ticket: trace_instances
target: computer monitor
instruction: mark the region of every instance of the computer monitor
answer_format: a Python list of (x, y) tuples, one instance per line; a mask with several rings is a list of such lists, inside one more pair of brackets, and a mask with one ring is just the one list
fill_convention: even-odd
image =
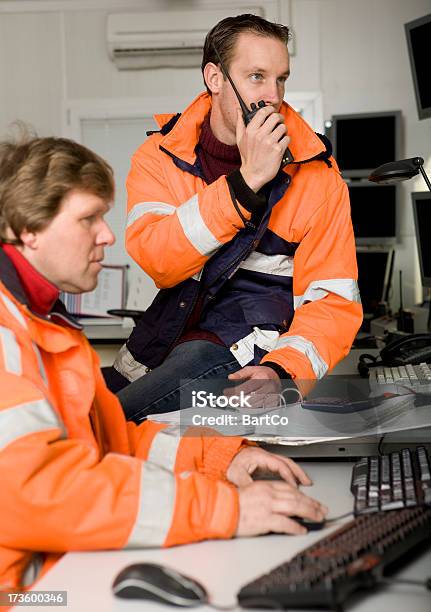
[(342, 115), (336, 115), (332, 117), (332, 125), (330, 131), (330, 136), (333, 145), (335, 158), (344, 177), (367, 177), (374, 169), (383, 164), (401, 158), (401, 111)]
[(351, 207), (352, 220), (356, 243), (359, 245), (364, 244), (393, 244), (396, 240), (396, 212), (399, 189), (398, 185), (379, 185), (366, 181), (351, 181), (348, 185)]
[(389, 275), (391, 266), (392, 249), (387, 248), (362, 250), (359, 246), (357, 250), (358, 276), (358, 283), (364, 314), (371, 314), (375, 313), (380, 302), (384, 300), (388, 284), (390, 281)]
[(405, 29), (415, 93), (418, 113), (420, 119), (431, 117), (431, 84), (430, 61), (431, 21), (431, 13), (425, 16), (405, 24)]
[(430, 239), (431, 217), (431, 192), (412, 192), (413, 211), (415, 224), (415, 232), (417, 244), (422, 283), (423, 287), (431, 287), (431, 246)]

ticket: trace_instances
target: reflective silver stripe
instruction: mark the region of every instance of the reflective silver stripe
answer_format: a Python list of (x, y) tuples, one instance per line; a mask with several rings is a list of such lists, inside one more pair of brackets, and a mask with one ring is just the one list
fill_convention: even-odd
[(135, 522), (125, 548), (138, 548), (146, 546), (161, 546), (165, 541), (171, 525), (174, 511), (176, 490), (174, 475), (166, 469), (146, 461), (142, 465), (139, 506)]
[(37, 360), (38, 361), (39, 371), (44, 382), (47, 387), (48, 385), (48, 379), (44, 365), (42, 359), (38, 346), (33, 342), (32, 341), (33, 348), (36, 354)]
[(206, 225), (200, 213), (198, 198), (197, 193), (191, 198), (177, 209), (177, 214), (179, 221), (186, 236), (195, 249), (203, 255), (208, 256), (214, 253), (214, 251), (221, 247), (222, 243), (217, 240)]
[(315, 301), (326, 297), (329, 293), (333, 293), (342, 297), (350, 301), (360, 303), (361, 301), (358, 285), (354, 279), (326, 279), (311, 282), (304, 294), (300, 296), (294, 296), (294, 305), (295, 309), (299, 307), (306, 301)]
[(8, 328), (0, 326), (0, 344), (2, 348), (4, 364), (7, 372), (13, 374), (20, 376), (22, 374), (21, 351), (13, 331)]
[(153, 440), (148, 456), (148, 461), (165, 468), (172, 472), (174, 470), (178, 448), (180, 441), (180, 426), (177, 424), (172, 424), (157, 433)]
[(176, 207), (170, 204), (162, 202), (144, 202), (135, 204), (127, 216), (127, 223), (126, 228), (130, 227), (134, 222), (146, 214), (154, 214), (164, 216), (171, 215), (175, 213)]
[(135, 360), (125, 344), (124, 344), (119, 351), (113, 365), (116, 370), (131, 382), (133, 382), (148, 373), (151, 369)]
[(254, 251), (249, 255), (247, 259), (242, 262), (239, 267), (247, 270), (269, 274), (284, 276), (293, 276), (294, 265), (293, 256), (279, 255), (268, 255)]
[(14, 303), (7, 296), (2, 293), (0, 293), (0, 295), (6, 307), (9, 311), (18, 321), (23, 327), (27, 329), (27, 324), (25, 319), (23, 315)]
[(16, 405), (10, 408), (3, 409), (0, 413), (0, 449), (22, 437), (40, 431), (44, 431), (54, 429), (61, 429), (61, 438), (66, 438), (66, 431), (64, 425), (48, 401), (42, 399)]
[(322, 378), (326, 373), (328, 369), (328, 365), (319, 354), (314, 344), (310, 341), (300, 336), (289, 336), (285, 337), (281, 337), (274, 348), (276, 350), (288, 347), (293, 348), (304, 354), (310, 361), (313, 371), (318, 379)]
[(235, 342), (230, 348), (231, 353), (242, 367), (243, 367), (252, 361), (254, 357), (254, 347), (255, 345), (269, 352), (275, 348), (279, 337), (279, 332), (272, 330), (262, 330), (257, 327), (254, 327), (252, 332), (245, 337)]

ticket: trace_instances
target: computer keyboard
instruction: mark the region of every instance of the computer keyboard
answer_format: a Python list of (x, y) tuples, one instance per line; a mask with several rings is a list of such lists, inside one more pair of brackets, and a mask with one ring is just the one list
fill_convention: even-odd
[(288, 561), (243, 587), (238, 594), (238, 600), (242, 608), (264, 607), (269, 608), (326, 608), (338, 610), (354, 591), (365, 588), (372, 588), (388, 570), (389, 564), (393, 568), (403, 555), (431, 536), (431, 507), (418, 507), (410, 509), (397, 510), (359, 516), (329, 535), (323, 538)]
[(392, 367), (378, 367), (370, 369), (369, 382), (371, 390), (378, 393), (379, 395), (388, 392), (397, 394), (412, 391), (419, 393), (431, 393), (431, 365), (426, 363), (422, 363), (415, 365), (409, 364)]
[(406, 448), (401, 451), (383, 455), (361, 458), (354, 466), (352, 471), (351, 490), (354, 496), (354, 515), (425, 505), (431, 506), (431, 490), (430, 457), (425, 447), (419, 446), (413, 452)]

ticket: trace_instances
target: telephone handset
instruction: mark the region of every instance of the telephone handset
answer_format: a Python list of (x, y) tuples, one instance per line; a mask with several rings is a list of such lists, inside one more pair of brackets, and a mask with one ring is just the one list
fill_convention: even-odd
[(424, 362), (431, 363), (431, 333), (424, 333), (420, 334), (413, 334), (404, 338), (399, 339), (392, 342), (380, 351), (380, 358), (384, 365), (393, 366), (403, 365), (410, 363), (414, 365)]
[[(239, 102), (242, 112), (245, 125), (247, 126), (260, 108), (266, 106), (265, 102), (261, 100), (256, 104), (251, 102), (251, 111), (246, 105), (238, 91), (229, 73), (225, 67), (216, 48), (214, 46), (214, 50), (220, 64), (221, 69), (226, 78), (228, 79)], [(281, 163), (281, 168), (294, 161), (294, 157), (288, 147), (287, 147), (283, 155)]]

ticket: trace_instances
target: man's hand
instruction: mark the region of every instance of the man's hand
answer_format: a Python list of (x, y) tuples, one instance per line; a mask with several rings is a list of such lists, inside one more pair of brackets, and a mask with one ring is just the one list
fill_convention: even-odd
[(287, 134), (283, 116), (275, 112), (273, 107), (269, 105), (262, 108), (257, 112), (246, 128), (245, 126), (241, 110), (237, 110), (236, 138), (242, 161), (240, 171), (245, 181), (252, 190), (256, 192), (273, 178), (277, 173), (280, 167), (283, 155), (290, 142), (290, 138)]
[(273, 532), (277, 533), (304, 534), (308, 531), (289, 517), (296, 516), (305, 518), (315, 521), (323, 520), (328, 510), (325, 506), (285, 482), (269, 481), (259, 481), (239, 489), (240, 516), (236, 536), (253, 536)]
[(238, 371), (229, 375), (228, 379), (234, 381), (244, 381), (237, 385), (224, 389), (223, 393), (228, 397), (240, 395), (242, 391), (246, 395), (250, 395), (248, 402), (253, 408), (259, 408), (272, 409), (280, 406), (281, 381), (278, 375), (272, 368), (265, 366), (246, 366)]
[(257, 471), (268, 473), (277, 474), (284, 480), (292, 486), (297, 487), (298, 483), (304, 485), (311, 485), (312, 481), (299, 465), (289, 458), (273, 454), (257, 447), (245, 447), (234, 457), (226, 473), (227, 479), (238, 487), (245, 487), (253, 482), (251, 475)]

